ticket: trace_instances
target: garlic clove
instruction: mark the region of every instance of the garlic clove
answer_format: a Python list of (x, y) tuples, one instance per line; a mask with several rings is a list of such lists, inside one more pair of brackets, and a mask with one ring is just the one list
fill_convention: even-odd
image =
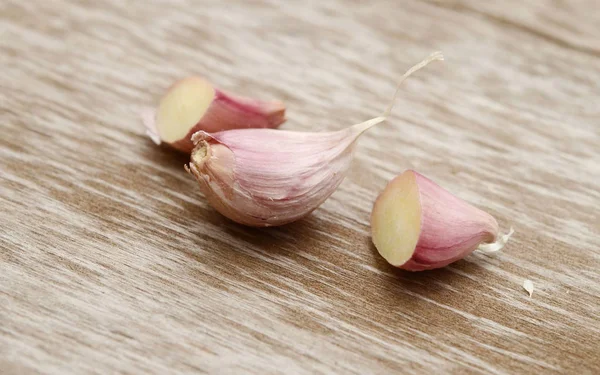
[(443, 60), (441, 53), (436, 52), (407, 71), (401, 78), (391, 103), (383, 115), (339, 131), (327, 132), (299, 132), (268, 129), (237, 129), (211, 133), (200, 130), (191, 137), (196, 146), (191, 154), (191, 161), (186, 168), (198, 181), (200, 188), (212, 206), (221, 213), (236, 222), (250, 226), (275, 226), (293, 222), (307, 215), (323, 203), (336, 189), (345, 177), (352, 160), (352, 155), (356, 141), (363, 132), (387, 119), (401, 83), (411, 74), (435, 60)]
[(380, 254), (392, 265), (409, 271), (419, 271), (443, 267), (468, 255), (479, 247), (494, 244), (494, 250), (499, 250), (508, 240), (508, 236), (498, 236), (498, 224), (492, 216), (460, 199), (419, 173), (409, 170), (392, 180), (378, 197), (372, 210), (371, 221), (372, 239)]
[(195, 147), (191, 141), (191, 134), (201, 130), (211, 132), (241, 128), (276, 128), (285, 121), (285, 105), (279, 101), (263, 101), (235, 95), (213, 87), (209, 82), (200, 77), (192, 76), (179, 81), (172, 86), (162, 98), (157, 109), (144, 109), (141, 114), (142, 120), (151, 139), (158, 144), (164, 142), (181, 151), (189, 153)]
[(295, 221), (307, 215), (323, 203), (336, 189), (344, 178), (351, 163), (354, 146), (361, 133), (385, 119), (381, 117), (340, 131), (316, 133), (273, 130), (241, 129), (214, 133), (198, 132), (192, 137), (197, 146), (192, 153), (189, 170), (199, 183), (200, 188), (211, 205), (223, 215), (240, 224), (263, 227), (281, 225)]

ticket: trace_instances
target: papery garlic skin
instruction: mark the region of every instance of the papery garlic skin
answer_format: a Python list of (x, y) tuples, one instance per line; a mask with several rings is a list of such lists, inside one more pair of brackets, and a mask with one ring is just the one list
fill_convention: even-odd
[(280, 101), (268, 101), (253, 99), (229, 93), (214, 87), (207, 81), (200, 77), (194, 76), (183, 79), (174, 84), (162, 98), (157, 109), (147, 108), (142, 111), (142, 121), (146, 128), (147, 134), (155, 143), (159, 144), (163, 142), (182, 152), (190, 153), (194, 146), (191, 137), (197, 131), (215, 132), (232, 129), (249, 128), (275, 128), (285, 122), (285, 105)]
[(295, 221), (309, 214), (326, 200), (336, 189), (345, 177), (352, 160), (354, 147), (357, 139), (365, 130), (386, 119), (381, 117), (336, 132), (299, 132), (262, 129), (243, 129), (214, 133), (198, 132), (192, 137), (197, 146), (192, 153), (189, 170), (199, 182), (200, 188), (211, 205), (223, 215), (240, 224), (259, 227), (277, 226)]
[(392, 180), (376, 200), (371, 217), (372, 239), (379, 252), (390, 264), (406, 270), (417, 271), (440, 268), (465, 257), (482, 245), (498, 242), (498, 223), (492, 216), (457, 197), (417, 172), (409, 170)]

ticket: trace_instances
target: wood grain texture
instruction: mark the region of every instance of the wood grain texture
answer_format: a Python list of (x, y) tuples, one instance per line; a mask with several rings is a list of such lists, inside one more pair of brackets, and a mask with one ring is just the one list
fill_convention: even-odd
[[(0, 373), (77, 373), (207, 373), (300, 374), (541, 373), (600, 374), (600, 156), (600, 22), (597, 1), (471, 1), (233, 1), (3, 0), (0, 5)], [(351, 172), (336, 193), (307, 219), (281, 228), (254, 230), (233, 224), (208, 207), (192, 179), (182, 168), (187, 159), (153, 145), (144, 135), (137, 113), (141, 106), (153, 104), (171, 82), (188, 74), (203, 74), (219, 86), (245, 95), (286, 100), (289, 120), (283, 128), (300, 130), (337, 129), (379, 115), (392, 94), (395, 80), (408, 67), (439, 48), (448, 61), (432, 65), (406, 82), (390, 121), (362, 136)], [(372, 202), (388, 180), (411, 167), (495, 216), (503, 228), (513, 225), (517, 232), (503, 253), (495, 257), (475, 254), (444, 269), (416, 274), (398, 271), (387, 265), (370, 243), (368, 220)], [(521, 287), (526, 277), (536, 284), (532, 299)]]

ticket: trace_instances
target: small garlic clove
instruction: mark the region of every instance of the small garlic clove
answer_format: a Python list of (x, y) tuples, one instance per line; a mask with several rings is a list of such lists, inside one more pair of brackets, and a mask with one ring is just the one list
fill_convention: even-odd
[(400, 268), (412, 271), (419, 271), (443, 267), (468, 255), (483, 244), (497, 243), (493, 250), (498, 250), (509, 240), (504, 236), (498, 237), (498, 224), (492, 216), (460, 199), (419, 173), (409, 170), (392, 180), (376, 200), (371, 217), (372, 239), (380, 254), (391, 264)]
[(165, 142), (180, 151), (188, 153), (193, 149), (192, 134), (198, 131), (216, 132), (225, 130), (243, 128), (275, 128), (285, 122), (285, 105), (279, 101), (263, 101), (235, 95), (215, 88), (207, 81), (200, 77), (192, 76), (179, 81), (172, 86), (162, 98), (157, 109), (144, 109), (141, 114), (142, 121), (151, 139), (158, 144)]

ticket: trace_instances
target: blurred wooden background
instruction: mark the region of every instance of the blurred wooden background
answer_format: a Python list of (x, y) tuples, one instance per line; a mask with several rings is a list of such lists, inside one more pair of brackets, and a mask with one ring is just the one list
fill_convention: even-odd
[[(236, 1), (2, 0), (0, 7), (0, 373), (218, 373), (289, 374), (552, 373), (600, 374), (600, 190), (600, 15), (597, 1), (530, 1), (481, 2), (473, 0), (425, 1)], [(202, 74), (219, 86), (241, 94), (284, 100), (288, 106), (287, 130), (334, 130), (376, 116), (384, 109), (403, 70), (435, 50), (442, 50), (448, 60), (430, 66), (407, 81), (389, 122), (362, 136), (351, 173), (332, 198), (305, 220), (280, 228), (257, 230), (234, 225), (208, 207), (192, 179), (182, 168), (187, 159), (155, 146), (144, 135), (137, 113), (141, 106), (154, 105), (167, 86), (184, 75)], [(495, 216), (505, 230), (512, 224), (517, 232), (503, 253), (495, 257), (475, 254), (441, 271), (412, 274), (390, 268), (371, 245), (368, 222), (372, 202), (388, 180), (411, 167)], [(532, 299), (521, 287), (526, 277), (536, 284)]]

